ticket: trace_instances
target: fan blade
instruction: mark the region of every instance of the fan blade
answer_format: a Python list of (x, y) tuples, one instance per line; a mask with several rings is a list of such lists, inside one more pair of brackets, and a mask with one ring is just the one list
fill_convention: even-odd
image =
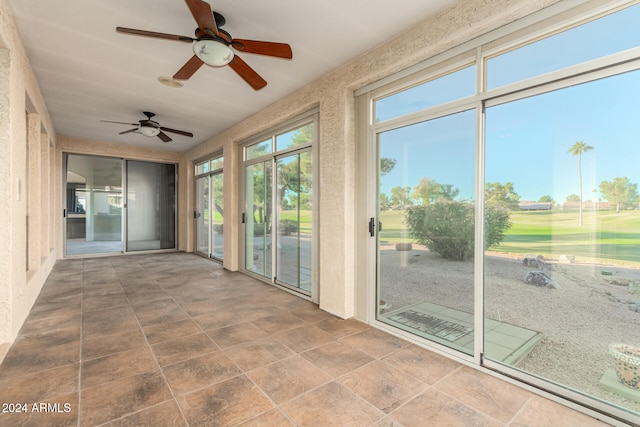
[(134, 132), (138, 130), (139, 128), (137, 127), (135, 128), (118, 133), (121, 134), (119, 135), (126, 134), (132, 132)]
[(254, 70), (245, 62), (241, 58), (236, 55), (232, 61), (228, 65), (241, 77), (252, 87), (256, 90), (261, 89), (267, 85), (267, 82)]
[(190, 132), (183, 131), (169, 128), (165, 127), (160, 127), (159, 129), (163, 131), (168, 132), (179, 134), (184, 136), (193, 137), (193, 134)]
[(233, 39), (232, 45), (234, 48), (244, 53), (249, 53), (263, 55), (288, 59), (292, 59), (292, 51), (290, 45), (283, 43), (277, 43), (271, 42), (240, 39)]
[(138, 123), (134, 123), (122, 122), (117, 121), (99, 120), (102, 122), (112, 123), (121, 124), (129, 125), (133, 126), (137, 126), (139, 125)]
[(173, 140), (167, 135), (161, 131), (160, 131), (157, 136), (164, 142), (169, 142)]
[(173, 78), (179, 80), (187, 80), (205, 63), (194, 54), (183, 66), (180, 70), (173, 75)]
[(201, 0), (185, 0), (189, 9), (197, 24), (200, 29), (204, 31), (209, 30), (213, 33), (209, 35), (218, 35), (218, 29), (214, 19), (212, 10), (209, 4)]
[(194, 41), (194, 39), (190, 37), (186, 36), (176, 35), (164, 33), (155, 32), (143, 30), (134, 29), (122, 27), (116, 27), (116, 31), (122, 33), (144, 36), (173, 40), (185, 42), (190, 43)]

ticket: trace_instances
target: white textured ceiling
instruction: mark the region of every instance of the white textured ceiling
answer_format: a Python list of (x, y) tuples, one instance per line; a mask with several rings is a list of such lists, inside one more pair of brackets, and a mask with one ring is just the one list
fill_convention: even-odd
[[(191, 46), (183, 42), (121, 34), (114, 30), (119, 26), (193, 37), (196, 24), (184, 0), (5, 0), (9, 5), (57, 132), (62, 135), (175, 151), (184, 151), (213, 137), (238, 122), (341, 65), (394, 37), (426, 18), (454, 4), (456, 0), (341, 0), (219, 0), (210, 2), (212, 9), (224, 15), (226, 22), (223, 28), (236, 38), (289, 43), (292, 47), (293, 59), (287, 60), (249, 54), (238, 54), (269, 83), (263, 90), (255, 91), (228, 67), (216, 68), (204, 66), (180, 88), (170, 88), (158, 82), (158, 76), (172, 76), (193, 54)], [(193, 132), (194, 138), (169, 133), (173, 141), (166, 144), (156, 137), (148, 138), (138, 133), (118, 134), (132, 126), (100, 122), (106, 120), (134, 123), (145, 118), (141, 111), (153, 111), (161, 126)]]

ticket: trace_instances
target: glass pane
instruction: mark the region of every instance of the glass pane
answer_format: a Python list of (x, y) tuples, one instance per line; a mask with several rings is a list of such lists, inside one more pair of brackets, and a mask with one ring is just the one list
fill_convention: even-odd
[(313, 123), (309, 123), (309, 124), (285, 133), (276, 136), (276, 151), (280, 151), (290, 147), (297, 146), (307, 145), (312, 143), (314, 138)]
[(272, 220), (272, 165), (269, 161), (246, 167), (246, 196), (245, 229), (246, 241), (245, 268), (258, 274), (271, 278), (272, 265), (271, 242)]
[(211, 160), (211, 171), (215, 171), (223, 168), (223, 157), (221, 157)]
[(270, 137), (269, 139), (246, 147), (245, 150), (245, 160), (248, 160), (260, 157), (264, 155), (272, 153), (272, 140)]
[(197, 251), (208, 256), (210, 255), (209, 248), (209, 238), (210, 234), (209, 223), (209, 219), (210, 215), (209, 210), (209, 176), (205, 176), (197, 179), (197, 221), (196, 225), (197, 241)]
[(219, 173), (211, 176), (212, 186), (212, 204), (211, 208), (212, 212), (211, 221), (212, 256), (223, 260), (223, 248), (224, 202), (223, 197), (223, 173)]
[(471, 66), (424, 83), (381, 99), (375, 102), (375, 112), (376, 122), (379, 122), (415, 112), (447, 102), (453, 101), (461, 98), (471, 96), (475, 94), (475, 66)]
[(133, 251), (175, 248), (176, 185), (175, 176), (175, 165), (136, 161), (127, 161), (127, 251)]
[(278, 159), (277, 164), (277, 191), (278, 229), (276, 249), (277, 271), (277, 281), (303, 290), (307, 292), (311, 292), (311, 260), (312, 188), (312, 159), (310, 151)]
[(67, 192), (66, 197), (67, 207), (67, 228), (66, 251), (67, 255), (81, 254), (123, 252), (122, 221), (123, 195), (122, 190), (122, 160), (118, 159), (77, 155), (68, 155), (67, 162)]
[(475, 111), (471, 110), (378, 134), (380, 166), (379, 172), (378, 295), (378, 320), (420, 336), (469, 354), (473, 354), (474, 272), (473, 259), (474, 220), (475, 143)]
[(568, 30), (492, 58), (487, 61), (487, 88), (491, 89), (553, 71), (635, 47), (640, 46), (640, 5), (636, 5), (599, 19)]
[[(485, 276), (485, 356), (528, 373), (609, 402), (640, 415), (640, 401), (626, 398), (639, 392), (637, 372), (634, 385), (622, 385), (616, 374), (616, 365), (622, 365), (612, 354), (612, 344), (623, 344), (637, 361), (640, 354), (640, 217), (638, 184), (640, 180), (640, 153), (637, 139), (640, 132), (640, 71), (625, 74), (489, 108), (486, 112), (486, 216), (497, 207), (508, 214), (511, 225), (505, 232), (502, 243), (495, 233), (484, 256)], [(505, 347), (504, 342), (514, 343), (517, 349)], [(621, 370), (623, 378), (631, 374)]]
[(197, 165), (196, 166), (195, 174), (198, 175), (209, 172), (209, 161), (205, 162), (204, 162)]

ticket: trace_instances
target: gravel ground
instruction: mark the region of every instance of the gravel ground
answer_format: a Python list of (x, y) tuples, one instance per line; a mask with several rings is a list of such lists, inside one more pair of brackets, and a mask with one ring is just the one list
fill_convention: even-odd
[[(542, 332), (545, 338), (517, 366), (522, 370), (603, 399), (640, 413), (640, 403), (631, 401), (602, 389), (598, 384), (605, 371), (613, 366), (613, 359), (608, 353), (608, 343), (620, 342), (640, 347), (640, 293), (630, 293), (628, 284), (632, 280), (640, 280), (640, 269), (613, 266), (575, 263), (567, 264), (545, 259), (546, 267), (543, 271), (553, 280), (556, 289), (525, 284), (522, 278), (525, 273), (538, 269), (523, 265), (523, 257), (490, 255), (485, 258), (485, 315), (490, 318)], [(380, 259), (381, 290), (380, 297), (392, 304), (390, 311), (427, 301), (473, 313), (473, 261), (450, 261), (430, 252), (423, 247), (414, 244), (411, 251), (396, 251), (393, 245), (381, 244)]]

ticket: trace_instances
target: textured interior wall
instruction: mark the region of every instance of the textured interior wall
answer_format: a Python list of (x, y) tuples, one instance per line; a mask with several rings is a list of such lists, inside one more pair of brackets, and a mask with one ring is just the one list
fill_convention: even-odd
[[(0, 0), (0, 358), (4, 353), (3, 348), (14, 339), (36, 298), (55, 260), (55, 251), (44, 251), (39, 243), (27, 269), (27, 212), (26, 195), (29, 188), (27, 183), (31, 181), (26, 168), (27, 148), (27, 121), (25, 112), (28, 98), (30, 112), (39, 115), (38, 128), (33, 134), (37, 136), (32, 142), (35, 151), (36, 165), (41, 161), (40, 138), (42, 128), (48, 135), (54, 135), (52, 125), (43, 99), (23, 48), (9, 10), (4, 0)], [(35, 206), (44, 211), (49, 211), (51, 207), (42, 205), (42, 193), (37, 187), (33, 196)], [(39, 237), (48, 225), (42, 214), (34, 225)], [(34, 178), (39, 188), (42, 181), (42, 170)], [(55, 135), (51, 139), (55, 145)], [(45, 178), (51, 180), (52, 175)]]
[(187, 153), (187, 160), (191, 161), (224, 148), (225, 162), (225, 214), (231, 221), (225, 220), (225, 244), (228, 251), (225, 256), (225, 267), (234, 270), (239, 268), (239, 217), (238, 168), (240, 159), (232, 160), (229, 155), (237, 156), (237, 144), (247, 138), (316, 106), (320, 105), (319, 156), (320, 174), (318, 178), (320, 197), (319, 205), (320, 259), (320, 308), (343, 317), (353, 317), (355, 299), (356, 233), (366, 233), (366, 224), (355, 224), (356, 153), (353, 91), (376, 81), (556, 2), (558, 0), (466, 0), (434, 17), (430, 18), (391, 41), (353, 60), (231, 128), (222, 134)]

